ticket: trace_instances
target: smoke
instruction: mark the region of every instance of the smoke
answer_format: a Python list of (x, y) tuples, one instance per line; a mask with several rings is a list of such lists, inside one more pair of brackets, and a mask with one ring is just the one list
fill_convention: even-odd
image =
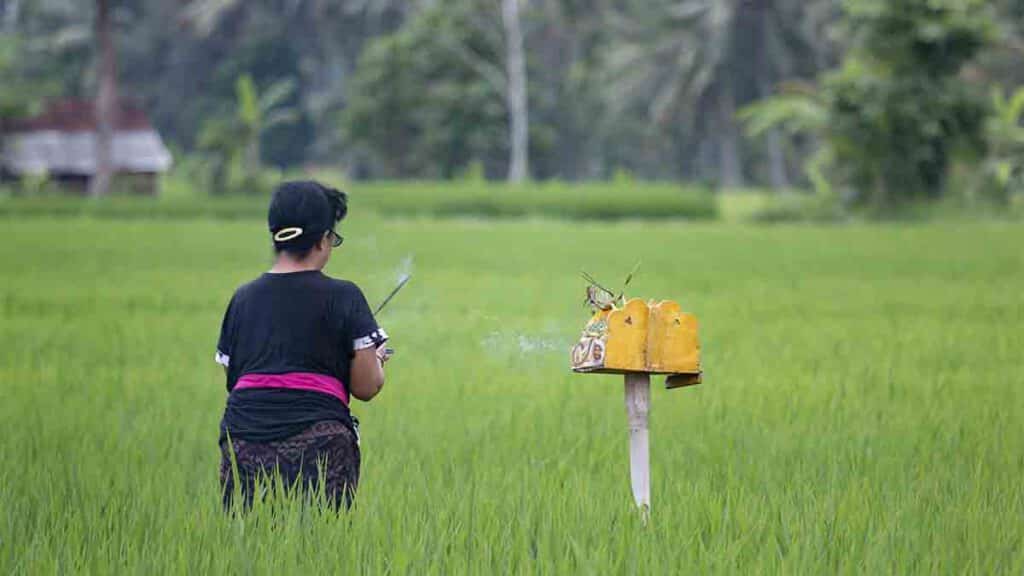
[(568, 345), (551, 338), (535, 337), (519, 334), (517, 337), (517, 343), (521, 354), (526, 355), (540, 352), (563, 351), (568, 349)]
[(513, 331), (494, 331), (481, 341), (481, 346), (488, 352), (499, 355), (508, 355), (529, 356), (547, 353), (564, 353), (571, 348), (571, 343), (561, 338), (554, 336), (531, 335)]
[(400, 283), (411, 277), (414, 266), (414, 256), (410, 253), (400, 262), (395, 272), (395, 278), (397, 283)]
[(410, 254), (405, 257), (396, 268), (394, 272), (396, 280), (396, 284), (381, 303), (374, 311), (375, 315), (380, 314), (383, 310), (399, 292), (405, 284), (411, 278), (413, 267), (413, 256)]

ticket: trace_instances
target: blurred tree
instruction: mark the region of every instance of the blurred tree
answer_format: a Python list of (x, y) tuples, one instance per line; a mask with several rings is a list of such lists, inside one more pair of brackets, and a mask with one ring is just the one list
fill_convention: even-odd
[(661, 152), (646, 145), (646, 116), (622, 112), (611, 96), (607, 57), (617, 42), (611, 23), (614, 15), (610, 0), (544, 0), (531, 3), (524, 16), (530, 24), (527, 42), (531, 82), (531, 133), (535, 149), (551, 150), (547, 153), (532, 155), (531, 165), (536, 176), (571, 179), (599, 179), (611, 177), (617, 170), (626, 169), (654, 178), (676, 175), (663, 169), (664, 163)]
[(942, 194), (951, 158), (960, 147), (979, 152), (984, 146), (985, 101), (975, 87), (960, 80), (959, 73), (993, 38), (994, 27), (987, 3), (981, 0), (848, 0), (846, 7), (854, 45), (841, 70), (826, 77), (824, 86), (829, 99), (831, 130), (842, 137), (833, 139), (836, 150), (836, 163), (843, 168), (857, 200), (880, 208), (911, 198), (934, 198)]
[(172, 82), (175, 88), (197, 81), (206, 85), (208, 97), (194, 105), (194, 123), (215, 112), (218, 102), (233, 98), (234, 79), (243, 74), (250, 74), (260, 86), (279, 80), (292, 80), (296, 86), (290, 102), (301, 114), (297, 122), (265, 132), (261, 148), (266, 161), (283, 166), (305, 161), (340, 163), (339, 153), (347, 149), (335, 128), (336, 118), (347, 103), (350, 80), (364, 46), (370, 39), (391, 32), (399, 26), (414, 2), (399, 0), (296, 0), (284, 3), (279, 0), (191, 0), (180, 13), (192, 34), (183, 45), (181, 59), (197, 60), (184, 69), (191, 78)]
[(253, 193), (265, 191), (260, 178), (263, 168), (261, 161), (260, 142), (263, 133), (277, 126), (293, 122), (298, 119), (297, 110), (285, 104), (295, 86), (291, 81), (278, 81), (259, 94), (251, 76), (243, 75), (236, 80), (236, 99), (234, 112), (211, 119), (204, 125), (198, 144), (208, 163), (210, 174), (210, 192), (216, 194), (239, 193)]
[(535, 128), (528, 125), (527, 103), (519, 101), (530, 96), (523, 71), (520, 87), (509, 81), (508, 69), (528, 65), (506, 52), (506, 37), (501, 15), (485, 0), (460, 0), (442, 5), (426, 6), (393, 35), (378, 39), (366, 50), (353, 79), (352, 98), (342, 118), (342, 128), (351, 145), (358, 146), (375, 173), (388, 177), (452, 177), (474, 161), (481, 161), (489, 177), (502, 173), (513, 179), (527, 177), (528, 153), (514, 147), (528, 145), (532, 138), (521, 133), (513, 139), (512, 132)]
[[(0, 151), (4, 150), (4, 125), (8, 120), (20, 117), (28, 113), (30, 98), (25, 94), (23, 86), (17, 82), (6, 81), (0, 84)], [(7, 35), (5, 29), (5, 35), (0, 37), (0, 77), (7, 79), (15, 78), (18, 72), (16, 67), (17, 57), (20, 50), (20, 42), (15, 34)], [(0, 177), (5, 176), (2, 165), (0, 165)]]
[(986, 135), (989, 148), (982, 173), (984, 179), (981, 186), (982, 190), (987, 193), (988, 199), (999, 205), (1006, 205), (1012, 193), (1024, 193), (1024, 86), (1009, 95), (1002, 88), (992, 88), (992, 113), (986, 126)]
[(502, 0), (502, 19), (504, 31), (505, 70), (504, 87), (508, 111), (510, 139), (509, 145), (510, 153), (508, 180), (512, 182), (521, 182), (529, 178), (529, 117), (528, 110), (526, 65), (523, 46), (524, 40), (520, 13), (519, 0)]
[(3, 34), (9, 38), (15, 38), (20, 45), (16, 67), (24, 77), (34, 78), (50, 85), (54, 93), (75, 96), (92, 96), (92, 90), (86, 79), (92, 70), (95, 36), (94, 2), (78, 3), (67, 0), (34, 1), (30, 0), (15, 1), (4, 2), (5, 27), (13, 28)]
[[(518, 182), (530, 178), (530, 132), (529, 112), (530, 106), (527, 79), (527, 63), (524, 48), (525, 29), (521, 11), (521, 0), (500, 0), (500, 5), (489, 0), (464, 0), (447, 6), (428, 4), (395, 34), (419, 34), (425, 21), (444, 27), (460, 26), (467, 29), (433, 38), (420, 37), (426, 50), (437, 50), (436, 56), (451, 62), (462, 70), (452, 76), (459, 76), (466, 82), (486, 86), (499, 97), (505, 108), (507, 142), (503, 144), (508, 154), (506, 173), (509, 181)], [(432, 77), (422, 77), (416, 80), (425, 86), (433, 81)], [(469, 160), (457, 160), (458, 168), (464, 167)], [(353, 103), (357, 110), (361, 109), (358, 103)], [(416, 65), (415, 60), (410, 60), (409, 64)], [(465, 76), (465, 72), (478, 77)]]
[(40, 65), (38, 46), (34, 49), (24, 37), (24, 23), (26, 12), (21, 1), (0, 1), (0, 53), (0, 76), (3, 80), (0, 84), (0, 150), (4, 149), (4, 126), (8, 121), (31, 115), (40, 111), (45, 98), (59, 93), (61, 80), (60, 76), (50, 68)]
[(968, 65), (966, 76), (972, 81), (982, 83), (997, 83), (1008, 88), (1024, 85), (1024, 67), (1019, 66), (1024, 57), (1024, 3), (1019, 0), (996, 0), (993, 2), (997, 16), (996, 22), (997, 30), (996, 38), (977, 60)]
[[(195, 150), (208, 122), (237, 113), (237, 79), (247, 74), (261, 90), (283, 81), (294, 85), (282, 105), (296, 112), (296, 120), (262, 129), (255, 149), (261, 165), (292, 166), (309, 162), (356, 168), (363, 175), (435, 177), (460, 174), (476, 159), (492, 179), (510, 175), (514, 117), (525, 118), (527, 174), (539, 178), (608, 178), (620, 170), (644, 178), (688, 178), (728, 184), (747, 182), (780, 186), (805, 180), (796, 167), (812, 154), (814, 139), (774, 126), (755, 136), (738, 131), (732, 110), (777, 93), (780, 86), (815, 79), (823, 70), (837, 67), (847, 49), (858, 54), (861, 69), (878, 78), (892, 77), (877, 58), (863, 56), (863, 26), (838, 17), (841, 0), (520, 0), (516, 2), (522, 39), (523, 91), (511, 90), (509, 29), (504, 0), (142, 0), (109, 0), (118, 56), (118, 78), (123, 95), (142, 104), (167, 141), (186, 151)], [(0, 0), (1, 44), (17, 44), (16, 53), (0, 93), (22, 94), (30, 79), (55, 88), (50, 93), (88, 98), (99, 88), (99, 54), (93, 47), (96, 2), (65, 0)], [(958, 77), (963, 85), (1000, 84), (1008, 91), (1024, 83), (1021, 61), (1022, 4), (1017, 0), (992, 0), (980, 4), (1000, 11), (998, 40), (961, 68)], [(846, 173), (857, 162), (844, 162), (828, 174), (845, 188), (860, 189)], [(813, 101), (831, 110), (832, 75), (814, 92)], [(870, 84), (854, 86), (851, 92), (875, 100)], [(508, 97), (518, 91), (527, 104), (519, 107)], [(382, 134), (401, 134), (404, 140), (384, 141)], [(885, 98), (918, 98), (914, 91)], [(929, 0), (940, 8), (955, 0)]]
[(961, 80), (960, 72), (993, 37), (993, 20), (983, 0), (848, 0), (845, 6), (851, 48), (840, 69), (823, 76), (817, 92), (780, 96), (748, 110), (746, 116), (755, 134), (774, 126), (785, 125), (814, 133), (825, 148), (816, 159), (818, 184), (824, 186), (822, 164), (827, 163), (828, 182), (840, 185), (850, 201), (881, 210), (914, 198), (934, 198), (942, 194), (953, 155), (959, 153), (978, 158), (984, 148), (986, 107), (974, 86)]
[(98, 88), (95, 99), (96, 134), (95, 143), (96, 169), (89, 182), (89, 196), (96, 197), (106, 195), (109, 190), (113, 174), (113, 138), (116, 125), (118, 104), (116, 52), (114, 44), (111, 8), (111, 0), (96, 0), (95, 40), (99, 57), (98, 74)]
[(780, 130), (791, 136), (809, 136), (812, 140), (814, 153), (808, 156), (803, 166), (807, 176), (816, 191), (828, 197), (833, 193), (828, 173), (834, 156), (829, 143), (829, 121), (828, 104), (824, 100), (816, 87), (798, 83), (791, 83), (783, 87), (783, 92), (744, 107), (738, 114), (738, 118), (746, 124), (746, 131), (753, 138), (759, 138), (773, 131)]
[(6, 80), (0, 84), (0, 125), (7, 119), (17, 118), (31, 113), (38, 103), (38, 94), (41, 87), (26, 77), (26, 71), (19, 65), (21, 56), (24, 50), (24, 44), (17, 34), (5, 35), (0, 38), (0, 76)]
[[(610, 57), (615, 99), (624, 107), (644, 107), (655, 129), (685, 147), (688, 142), (698, 142), (696, 174), (725, 186), (741, 186), (745, 179), (741, 137), (735, 119), (736, 107), (757, 98), (768, 96), (776, 84), (785, 79), (814, 73), (819, 62), (807, 56), (815, 53), (816, 27), (804, 23), (817, 21), (832, 8), (833, 3), (786, 0), (631, 0), (623, 2), (615, 23), (621, 39)], [(768, 130), (768, 154), (770, 182), (780, 188), (788, 185), (782, 142), (774, 130)]]

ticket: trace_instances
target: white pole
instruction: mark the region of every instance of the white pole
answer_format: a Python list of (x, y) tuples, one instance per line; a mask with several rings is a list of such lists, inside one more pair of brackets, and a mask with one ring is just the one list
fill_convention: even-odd
[(650, 375), (645, 373), (627, 373), (625, 377), (625, 402), (629, 421), (630, 443), (630, 460), (631, 482), (634, 499), (641, 512), (644, 522), (648, 519), (650, 508), (650, 481), (648, 419), (650, 400)]

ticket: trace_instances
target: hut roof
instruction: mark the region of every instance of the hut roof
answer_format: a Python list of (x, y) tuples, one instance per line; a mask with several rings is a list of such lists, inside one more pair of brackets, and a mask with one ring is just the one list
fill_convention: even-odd
[[(96, 171), (96, 124), (94, 107), (91, 102), (79, 100), (62, 100), (50, 104), (40, 115), (12, 122), (5, 127), (0, 167), (16, 175), (53, 173), (89, 175)], [(114, 169), (119, 172), (148, 173), (167, 171), (171, 164), (171, 156), (159, 135), (151, 126), (144, 112), (131, 104), (121, 102), (115, 114), (115, 130), (112, 147)]]

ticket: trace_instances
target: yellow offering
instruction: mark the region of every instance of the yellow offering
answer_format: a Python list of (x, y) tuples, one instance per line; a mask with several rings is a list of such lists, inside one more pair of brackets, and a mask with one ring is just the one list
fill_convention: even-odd
[(579, 341), (572, 350), (572, 369), (577, 372), (622, 374), (629, 373), (667, 374), (666, 387), (670, 388), (698, 384), (701, 380), (700, 350), (697, 334), (697, 319), (692, 315), (684, 313), (678, 303), (671, 301), (645, 301), (633, 298), (620, 307), (613, 305), (598, 310), (586, 325)]
[(586, 300), (595, 312), (572, 351), (571, 364), (573, 371), (580, 373), (623, 374), (626, 406), (629, 422), (630, 454), (630, 473), (633, 496), (645, 523), (649, 517), (650, 501), (649, 431), (648, 420), (650, 405), (650, 374), (667, 374), (666, 388), (674, 388), (699, 384), (702, 377), (697, 319), (682, 311), (678, 303), (671, 301), (645, 301), (637, 298), (625, 300), (624, 291), (636, 270), (635, 266), (624, 283), (623, 292), (617, 296), (584, 271), (584, 277), (589, 283)]

